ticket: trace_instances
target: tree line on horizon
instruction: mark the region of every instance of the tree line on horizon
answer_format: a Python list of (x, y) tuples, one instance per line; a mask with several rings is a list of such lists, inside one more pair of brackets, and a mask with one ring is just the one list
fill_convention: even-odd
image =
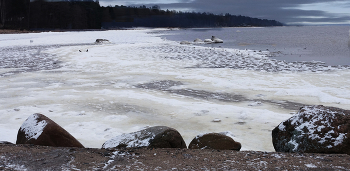
[(155, 5), (148, 8), (144, 5), (139, 7), (115, 6), (104, 7), (100, 5), (98, 0), (65, 0), (57, 1), (35, 0), (0, 0), (0, 28), (5, 29), (26, 29), (30, 30), (51, 29), (102, 29), (100, 28), (110, 29), (126, 27), (180, 27), (184, 28), (195, 27), (225, 27), (248, 26), (282, 26), (283, 24), (274, 20), (261, 19), (227, 14), (216, 15), (212, 13), (184, 12), (172, 10), (161, 10), (159, 6)]

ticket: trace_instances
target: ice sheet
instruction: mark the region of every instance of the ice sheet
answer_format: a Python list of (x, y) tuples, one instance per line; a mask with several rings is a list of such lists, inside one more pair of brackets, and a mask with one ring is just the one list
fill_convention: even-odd
[[(0, 68), (0, 141), (15, 142), (18, 130), (27, 117), (35, 113), (42, 113), (63, 127), (75, 137), (86, 147), (100, 148), (104, 142), (118, 135), (137, 131), (148, 126), (167, 126), (177, 129), (182, 135), (187, 145), (198, 134), (214, 132), (230, 132), (235, 135), (234, 140), (242, 143), (242, 150), (274, 151), (271, 138), (271, 131), (283, 121), (291, 117), (297, 110), (297, 105), (301, 104), (334, 106), (350, 110), (350, 89), (349, 84), (350, 72), (346, 69), (332, 68), (328, 70), (323, 68), (316, 72), (305, 70), (301, 72), (285, 70), (276, 72), (251, 69), (256, 61), (277, 63), (268, 59), (264, 53), (249, 51), (240, 51), (232, 49), (213, 49), (189, 45), (185, 45), (161, 39), (158, 34), (149, 34), (158, 30), (118, 30), (111, 31), (44, 33), (1, 35), (0, 48), (33, 47), (43, 47), (39, 53), (36, 49), (18, 52), (16, 58), (21, 59), (23, 53), (35, 53), (46, 54), (47, 62), (41, 70), (30, 70), (23, 68)], [(243, 55), (242, 61), (249, 59), (242, 68), (234, 68), (224, 67), (220, 59), (234, 54)], [(108, 39), (112, 43), (96, 45), (92, 44), (97, 38)], [(210, 67), (212, 63), (202, 60), (209, 57), (219, 67)], [(54, 63), (49, 61), (60, 61), (59, 67), (46, 67)], [(169, 84), (158, 86), (154, 83), (165, 83)], [(222, 122), (211, 122), (217, 118)], [(31, 59), (36, 55), (29, 55)]]

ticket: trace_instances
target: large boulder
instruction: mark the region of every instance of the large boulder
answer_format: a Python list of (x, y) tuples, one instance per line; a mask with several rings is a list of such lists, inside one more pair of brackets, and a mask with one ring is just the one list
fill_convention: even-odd
[(210, 133), (206, 134), (202, 134), (195, 137), (190, 143), (188, 148), (191, 149), (207, 149), (226, 150), (234, 150), (238, 151), (241, 149), (241, 145), (240, 143), (235, 141), (230, 137), (221, 133)]
[(64, 129), (56, 123), (44, 115), (36, 113), (28, 117), (24, 123), (23, 123), (18, 132), (16, 144), (31, 144), (44, 146), (63, 147), (77, 147), (84, 148), (84, 146), (70, 134)]
[(140, 131), (127, 134), (123, 134), (119, 136), (115, 137), (110, 140), (106, 141), (103, 145), (102, 148), (110, 148), (133, 147), (138, 147), (161, 148), (186, 148), (186, 145), (182, 137), (178, 131), (172, 128), (164, 126), (154, 126), (156, 127), (151, 127)]
[(296, 115), (278, 125), (272, 132), (272, 138), (274, 147), (277, 152), (292, 152), (315, 153), (341, 153), (350, 154), (350, 111), (332, 107), (326, 107), (321, 105), (319, 106), (308, 106), (302, 107)]

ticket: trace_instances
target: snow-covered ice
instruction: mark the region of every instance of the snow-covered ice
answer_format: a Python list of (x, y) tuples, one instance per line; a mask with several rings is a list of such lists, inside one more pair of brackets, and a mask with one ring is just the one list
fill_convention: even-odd
[[(156, 33), (160, 30), (149, 30), (127, 30), (80, 32), (56, 32), (0, 35), (0, 93), (0, 141), (15, 142), (18, 130), (27, 117), (35, 113), (42, 113), (60, 125), (74, 136), (86, 147), (100, 148), (105, 141), (119, 135), (138, 131), (148, 126), (169, 126), (179, 131), (188, 145), (196, 135), (213, 132), (230, 132), (235, 135), (234, 140), (242, 143), (242, 150), (274, 151), (271, 138), (271, 132), (278, 124), (287, 119), (303, 104), (332, 106), (350, 110), (350, 88), (349, 84), (350, 72), (346, 67), (329, 67), (319, 62), (301, 63), (303, 62), (290, 63), (269, 58), (267, 52), (257, 52), (246, 50), (201, 47), (192, 45), (184, 45), (163, 39)], [(94, 44), (96, 39), (107, 39), (112, 43)], [(219, 117), (222, 122), (211, 122)]]

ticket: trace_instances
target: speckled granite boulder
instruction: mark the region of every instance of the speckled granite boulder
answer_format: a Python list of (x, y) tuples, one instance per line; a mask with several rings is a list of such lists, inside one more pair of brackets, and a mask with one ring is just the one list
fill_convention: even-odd
[(110, 140), (106, 141), (102, 146), (102, 148), (109, 148), (132, 147), (138, 147), (161, 148), (187, 148), (185, 143), (182, 137), (178, 131), (172, 128), (164, 126), (154, 126), (156, 127), (151, 127), (140, 131), (127, 134), (123, 134), (115, 137)]
[(235, 141), (230, 137), (222, 133), (207, 133), (209, 134), (204, 134), (196, 136), (191, 142), (188, 148), (191, 149), (207, 149), (226, 150), (234, 150), (238, 151), (241, 149), (241, 145), (240, 143)]
[(274, 147), (277, 152), (292, 152), (315, 153), (337, 153), (350, 154), (350, 111), (332, 107), (326, 107), (321, 105), (319, 106), (308, 106), (302, 107), (296, 115), (278, 125), (272, 132), (272, 139)]
[(62, 147), (77, 147), (84, 148), (84, 146), (70, 134), (64, 129), (56, 123), (44, 115), (40, 114), (33, 114), (27, 118), (20, 128), (18, 132), (16, 144), (29, 144), (45, 146)]

